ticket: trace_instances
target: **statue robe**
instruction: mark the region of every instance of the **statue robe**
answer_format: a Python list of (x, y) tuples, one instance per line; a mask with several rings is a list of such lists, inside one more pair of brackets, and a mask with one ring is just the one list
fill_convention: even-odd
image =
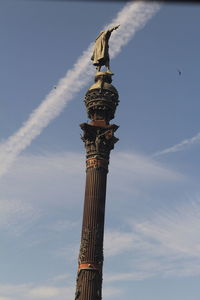
[(106, 64), (106, 62), (109, 62), (109, 54), (108, 50), (109, 48), (108, 41), (110, 37), (111, 33), (110, 30), (105, 30), (107, 31), (102, 31), (96, 39), (94, 47), (93, 56), (92, 54), (91, 60), (93, 61), (93, 65), (98, 66), (102, 66)]

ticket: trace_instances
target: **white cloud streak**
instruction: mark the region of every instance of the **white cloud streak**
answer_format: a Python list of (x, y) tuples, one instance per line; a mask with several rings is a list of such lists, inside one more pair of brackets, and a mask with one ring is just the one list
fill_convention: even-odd
[[(33, 111), (28, 119), (19, 130), (10, 137), (0, 147), (0, 175), (3, 175), (7, 171), (9, 167), (21, 152), (30, 145), (33, 140), (39, 135), (46, 126), (62, 112), (66, 105), (81, 88), (89, 82), (94, 72), (94, 69), (91, 65), (90, 60), (93, 44), (91, 44), (85, 52), (81, 56), (74, 65), (58, 83), (56, 89), (54, 89), (47, 95), (38, 108)], [(129, 41), (139, 29), (143, 28), (148, 21), (152, 18), (159, 9), (160, 5), (156, 2), (148, 3), (144, 1), (139, 1), (132, 3), (128, 3), (118, 14), (106, 28), (114, 24), (121, 24), (120, 29), (113, 34), (110, 44), (110, 52), (111, 58), (114, 58)]]
[[(76, 288), (72, 287), (72, 282), (68, 282), (67, 284), (60, 286), (62, 285), (35, 285), (31, 283), (25, 284), (5, 284), (1, 284), (0, 287), (0, 300), (25, 300), (30, 299), (28, 300), (44, 299), (57, 300), (58, 298), (66, 300), (70, 300), (74, 298), (75, 293), (75, 289)], [(103, 289), (103, 296), (108, 298), (113, 296), (120, 295), (122, 291), (118, 288), (113, 288), (108, 286), (104, 288)]]
[(127, 173), (131, 175), (130, 178), (135, 181), (142, 181), (144, 185), (145, 180), (149, 182), (156, 180), (157, 181), (174, 181), (179, 180), (185, 177), (179, 173), (174, 171), (159, 164), (154, 160), (147, 156), (132, 152), (119, 152), (117, 153), (113, 153), (111, 164), (112, 168), (114, 168), (114, 171), (121, 173), (121, 176), (127, 177)]
[(10, 298), (6, 297), (1, 297), (0, 295), (0, 300), (13, 300), (13, 298), (12, 298), (8, 297)]
[(70, 287), (64, 287), (52, 285), (36, 285), (28, 283), (29, 284), (21, 284), (16, 285), (12, 284), (1, 284), (0, 287), (0, 300), (17, 300), (38, 299), (48, 299), (55, 300), (59, 298), (57, 297), (67, 300), (69, 300), (71, 296), (72, 298), (74, 293), (74, 289)]
[(200, 131), (199, 133), (192, 137), (193, 138), (186, 139), (175, 145), (165, 149), (161, 151), (159, 151), (154, 154), (153, 153), (153, 157), (161, 156), (163, 155), (177, 152), (182, 151), (190, 147), (191, 146), (200, 142)]
[[(124, 281), (141, 280), (153, 277), (160, 277), (164, 278), (171, 277), (186, 277), (200, 275), (200, 240), (199, 236), (200, 222), (200, 201), (197, 199), (180, 206), (176, 206), (173, 210), (163, 211), (158, 211), (146, 220), (137, 222), (130, 220), (130, 231), (125, 232), (115, 229), (109, 231), (105, 241), (105, 251), (106, 255), (114, 256), (123, 254), (124, 258), (125, 252), (128, 259), (129, 265), (126, 265), (127, 272), (131, 268), (130, 272), (105, 273), (105, 281), (109, 283), (111, 282)], [(116, 245), (119, 245), (119, 247), (116, 252)], [(124, 260), (124, 264), (127, 262)]]
[[(49, 210), (55, 214), (55, 210), (57, 210), (69, 207), (73, 208), (80, 204), (84, 190), (84, 182), (85, 168), (82, 154), (78, 153), (62, 152), (56, 153), (46, 153), (46, 155), (21, 155), (14, 165), (12, 170), (1, 180), (0, 185), (1, 194), (0, 199), (0, 229), (4, 228), (17, 234), (23, 233), (23, 229), (28, 230), (36, 220), (45, 214), (47, 205)], [(136, 189), (143, 192), (148, 191), (150, 187), (156, 187), (160, 184), (173, 184), (179, 182), (185, 182), (185, 178), (179, 173), (168, 168), (148, 157), (133, 153), (119, 152), (113, 154), (110, 167), (112, 174), (112, 183), (113, 188), (112, 195), (116, 196), (122, 194), (128, 198), (135, 193)], [(47, 224), (43, 229), (50, 231), (55, 234), (64, 232), (68, 229), (73, 230), (77, 227), (77, 221), (70, 219), (62, 219), (54, 220), (54, 224)], [(123, 186), (120, 184), (123, 177), (124, 182)], [(114, 234), (113, 239), (118, 238)]]

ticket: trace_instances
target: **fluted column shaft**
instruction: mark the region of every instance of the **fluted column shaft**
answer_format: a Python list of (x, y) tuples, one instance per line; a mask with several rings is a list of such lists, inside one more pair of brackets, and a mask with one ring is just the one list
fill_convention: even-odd
[(83, 219), (81, 243), (79, 259), (79, 268), (77, 280), (77, 290), (76, 294), (79, 300), (97, 300), (101, 299), (102, 281), (103, 252), (104, 221), (105, 211), (106, 186), (107, 176), (107, 170), (103, 168), (91, 167), (87, 169), (85, 195)]

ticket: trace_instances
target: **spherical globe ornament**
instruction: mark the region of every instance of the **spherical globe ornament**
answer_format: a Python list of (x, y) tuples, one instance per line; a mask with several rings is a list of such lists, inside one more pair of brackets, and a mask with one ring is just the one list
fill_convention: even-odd
[(112, 73), (104, 72), (97, 72), (95, 78), (95, 82), (89, 89), (86, 94), (85, 99), (85, 103), (88, 115), (89, 118), (93, 121), (103, 120), (104, 119), (107, 123), (114, 118), (115, 111), (117, 106), (119, 102), (119, 96), (116, 88), (111, 84), (112, 80)]

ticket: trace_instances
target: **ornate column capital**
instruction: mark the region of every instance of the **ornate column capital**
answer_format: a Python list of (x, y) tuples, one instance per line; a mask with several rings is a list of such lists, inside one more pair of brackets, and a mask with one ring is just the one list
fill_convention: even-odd
[(85, 123), (82, 123), (80, 126), (83, 131), (83, 136), (81, 137), (84, 143), (85, 143), (86, 153), (87, 165), (86, 163), (87, 168), (94, 167), (102, 167), (106, 169), (107, 169), (109, 159), (110, 151), (114, 148), (114, 144), (119, 140), (114, 136), (114, 132), (118, 129), (118, 126), (114, 124), (110, 125), (105, 125), (104, 127), (100, 126), (97, 126)]

